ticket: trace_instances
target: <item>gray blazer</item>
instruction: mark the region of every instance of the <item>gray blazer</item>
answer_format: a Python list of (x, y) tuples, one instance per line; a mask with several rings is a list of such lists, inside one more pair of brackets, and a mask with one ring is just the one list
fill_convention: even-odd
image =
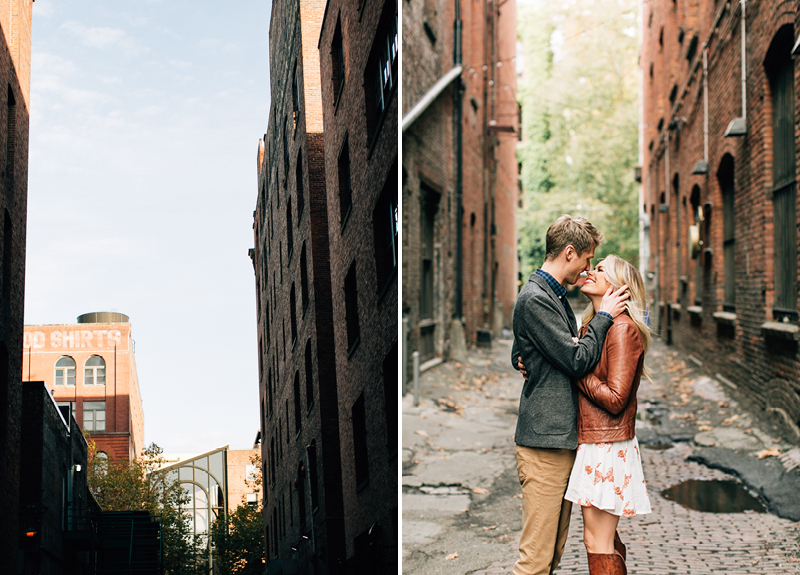
[(597, 314), (588, 325), (587, 334), (576, 343), (572, 338), (578, 336), (575, 316), (572, 312), (568, 314), (564, 306), (544, 279), (533, 273), (518, 296), (513, 318), (514, 339), (511, 358), (513, 367), (518, 370), (517, 357), (522, 357), (528, 376), (521, 393), (518, 420), (514, 441), (519, 445), (536, 448), (576, 449), (578, 444), (577, 431), (577, 390), (571, 380), (580, 378), (591, 371), (600, 358), (605, 337), (614, 320)]

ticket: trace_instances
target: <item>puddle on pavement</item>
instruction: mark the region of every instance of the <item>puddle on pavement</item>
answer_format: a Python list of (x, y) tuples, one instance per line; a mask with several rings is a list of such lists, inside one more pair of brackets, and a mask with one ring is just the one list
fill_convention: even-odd
[(734, 481), (710, 480), (701, 480), (691, 479), (673, 486), (661, 492), (665, 498), (698, 511), (718, 513), (738, 513), (749, 511), (764, 513), (765, 510), (759, 501), (747, 492), (742, 485)]
[(675, 445), (672, 443), (657, 443), (655, 444), (646, 444), (642, 446), (648, 449), (659, 451), (664, 451), (672, 448)]

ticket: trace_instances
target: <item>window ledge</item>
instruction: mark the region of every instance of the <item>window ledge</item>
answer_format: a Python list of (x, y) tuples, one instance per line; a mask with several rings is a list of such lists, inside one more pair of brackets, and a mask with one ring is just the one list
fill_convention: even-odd
[(796, 341), (799, 339), (798, 334), (800, 332), (800, 328), (797, 324), (780, 322), (766, 322), (761, 325), (762, 334), (766, 337), (770, 337), (775, 339), (779, 339)]
[(686, 311), (690, 314), (699, 316), (702, 315), (702, 307), (700, 306), (688, 306)]
[(713, 313), (713, 317), (717, 323), (729, 325), (735, 325), (737, 320), (737, 316), (735, 313), (722, 311)]
[(673, 312), (677, 312), (680, 313), (682, 309), (682, 308), (681, 304), (676, 303), (674, 304), (670, 304), (670, 308), (671, 308)]

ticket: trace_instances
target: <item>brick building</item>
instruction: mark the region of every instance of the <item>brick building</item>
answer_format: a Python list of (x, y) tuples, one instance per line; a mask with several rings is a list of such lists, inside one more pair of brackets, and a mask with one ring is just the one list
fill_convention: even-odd
[(643, 266), (648, 274), (654, 330), (691, 354), (691, 358), (745, 397), (752, 406), (765, 410), (799, 436), (800, 402), (798, 339), (798, 249), (796, 175), (800, 70), (792, 60), (798, 52), (796, 2), (677, 2), (662, 0), (642, 4), (642, 176)]
[(0, 184), (4, 192), (0, 195), (0, 483), (4, 486), (0, 493), (0, 507), (3, 511), (4, 520), (0, 522), (0, 573), (16, 573), (18, 538), (18, 492), (20, 468), (20, 423), (22, 399), (21, 389), (25, 256), (27, 209), (27, 180), (30, 96), (30, 69), (32, 0), (0, 0), (0, 81), (3, 88), (0, 92)]
[(461, 348), (511, 325), (518, 269), (515, 216), (518, 197), (516, 142), (519, 135), (519, 109), (516, 99), (516, 19), (514, 2), (475, 3), (428, 0), (404, 5), (403, 16), (403, 136), (403, 318), (407, 323), (409, 350), (419, 350), (422, 361), (458, 355)]
[(325, 186), (322, 114), (317, 43), (324, 7), (321, 2), (294, 3), (283, 0), (273, 2), (270, 26), (271, 107), (267, 132), (258, 147), (258, 196), (254, 218), (254, 248), (252, 252), (256, 284), (266, 559), (271, 572), (292, 564), (313, 565), (317, 573), (336, 573), (345, 560), (341, 456), (338, 404), (338, 391), (332, 318), (327, 201)]
[[(345, 573), (365, 555), (360, 548), (381, 549), (381, 560), (396, 567), (397, 511), (397, 440), (387, 429), (396, 430), (396, 421), (386, 416), (396, 414), (396, 399), (385, 390), (396, 387), (396, 331), (397, 287), (395, 234), (391, 233), (396, 204), (396, 121), (396, 90), (384, 75), (380, 93), (371, 70), (397, 75), (396, 47), (385, 43), (396, 20), (396, 8), (365, 4), (361, 10), (319, 1), (290, 2), (273, 2), (270, 30), (271, 108), (267, 133), (258, 145), (258, 198), (255, 212), (253, 261), (256, 278), (266, 553), (270, 571), (298, 569), (300, 573)], [(362, 77), (374, 79), (376, 90), (364, 92)], [(334, 61), (337, 67), (336, 82), (330, 77)], [(335, 84), (337, 93), (334, 110), (330, 109)]]
[(398, 251), (397, 240), (398, 194), (397, 129), (398, 107), (398, 6), (395, 0), (355, 3), (342, 0), (328, 0), (319, 38), (326, 184), (330, 246), (330, 270), (339, 412), (347, 566), (351, 573), (394, 573), (397, 565), (398, 518), (398, 415)]
[(24, 347), (22, 355), (22, 381), (44, 381), (58, 404), (70, 406), (74, 417), (95, 442), (98, 451), (112, 460), (131, 460), (140, 455), (144, 445), (144, 418), (130, 326), (127, 315), (112, 312), (99, 312), (80, 315), (76, 324), (32, 325), (24, 326)]

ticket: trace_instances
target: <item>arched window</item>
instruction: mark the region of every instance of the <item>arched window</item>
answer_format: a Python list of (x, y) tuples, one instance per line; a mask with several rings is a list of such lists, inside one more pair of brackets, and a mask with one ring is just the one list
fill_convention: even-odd
[(694, 306), (702, 306), (703, 280), (703, 246), (701, 245), (700, 238), (704, 238), (705, 234), (701, 231), (704, 224), (704, 219), (700, 205), (701, 199), (701, 191), (699, 186), (695, 185), (692, 190), (690, 203), (691, 203), (695, 225), (697, 229), (698, 237), (698, 244), (695, 252), (692, 254), (693, 247), (689, 245), (689, 252), (692, 258), (695, 259), (695, 281)]
[(106, 365), (104, 359), (98, 355), (93, 355), (85, 362), (84, 373), (84, 385), (105, 385), (105, 377)]
[(76, 366), (74, 359), (68, 356), (63, 356), (56, 361), (55, 368), (55, 386), (75, 386)]

